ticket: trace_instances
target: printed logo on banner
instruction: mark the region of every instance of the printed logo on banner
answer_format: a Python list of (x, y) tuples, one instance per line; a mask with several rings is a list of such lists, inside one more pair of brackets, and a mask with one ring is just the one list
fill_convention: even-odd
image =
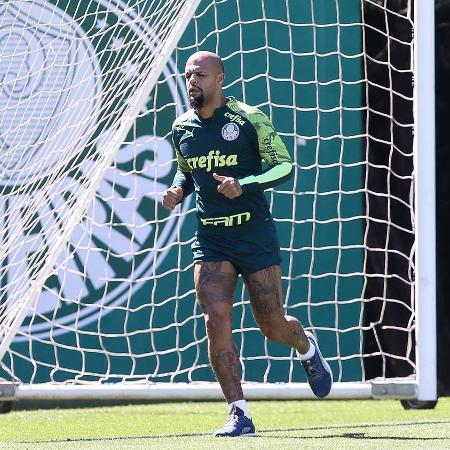
[[(81, 191), (81, 181), (90, 176), (96, 161), (110, 144), (117, 130), (112, 125), (136, 92), (122, 92), (123, 98), (110, 92), (116, 74), (122, 74), (132, 87), (141, 70), (137, 61), (128, 58), (132, 40), (135, 52), (154, 47), (155, 37), (147, 24), (137, 18), (136, 13), (120, 0), (104, 0), (73, 2), (73, 11), (68, 6), (64, 11), (51, 1), (35, 0), (31, 2), (12, 2), (0, 7), (2, 26), (0, 30), (0, 79), (3, 85), (0, 95), (0, 146), (1, 150), (0, 167), (3, 177), (0, 181), (0, 219), (2, 247), (7, 255), (2, 261), (2, 286), (9, 286), (2, 293), (1, 304), (22, 295), (29, 286), (33, 268), (39, 267), (39, 259), (45, 261), (46, 251), (54, 240), (55, 229), (61, 234), (74, 206), (70, 196), (58, 194), (58, 189), (65, 188), (69, 193)], [(59, 324), (51, 330), (52, 336), (88, 326), (116, 306), (125, 305), (135, 289), (143, 286), (138, 282), (153, 272), (161, 263), (166, 253), (157, 251), (175, 239), (174, 227), (183, 221), (183, 215), (159, 221), (156, 228), (155, 214), (166, 214), (159, 206), (160, 194), (171, 180), (175, 169), (174, 156), (170, 138), (171, 121), (188, 102), (175, 62), (171, 59), (163, 70), (164, 83), (158, 86), (157, 98), (148, 97), (134, 128), (118, 152), (114, 165), (108, 169), (81, 223), (77, 225), (36, 303), (30, 311), (15, 342), (28, 340), (24, 333), (43, 338), (48, 337), (53, 323)], [(31, 225), (22, 213), (32, 199), (37, 206)], [(12, 250), (13, 240), (24, 244)], [(162, 111), (157, 121), (153, 121), (156, 110)], [(189, 209), (189, 202), (183, 202), (183, 213)]]

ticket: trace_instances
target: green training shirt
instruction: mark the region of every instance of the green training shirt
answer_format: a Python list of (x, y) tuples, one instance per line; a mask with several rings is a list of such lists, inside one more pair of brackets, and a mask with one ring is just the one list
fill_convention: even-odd
[[(179, 166), (172, 185), (182, 187), (185, 197), (195, 189), (197, 213), (199, 221), (198, 232), (213, 233), (240, 230), (259, 225), (270, 216), (269, 206), (263, 191), (284, 181), (290, 177), (292, 170), (292, 163), (287, 149), (267, 116), (260, 110), (228, 97), (225, 105), (215, 110), (212, 118), (202, 119), (193, 108), (174, 120), (172, 131), (172, 137)], [(244, 193), (230, 200), (216, 190), (219, 184), (213, 177), (214, 172), (220, 175), (233, 177), (239, 180)], [(269, 167), (263, 171), (262, 160)]]

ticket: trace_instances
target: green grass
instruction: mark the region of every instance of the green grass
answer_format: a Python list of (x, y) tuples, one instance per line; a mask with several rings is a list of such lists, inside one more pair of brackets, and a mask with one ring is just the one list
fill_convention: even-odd
[(231, 439), (211, 437), (211, 431), (223, 424), (226, 413), (225, 405), (221, 402), (170, 403), (88, 408), (64, 409), (19, 410), (0, 416), (0, 449), (35, 450), (39, 449), (64, 450), (88, 449), (92, 450), (133, 449), (273, 449), (390, 448), (443, 448), (450, 449), (450, 399), (442, 398), (434, 410), (404, 410), (398, 401), (391, 400), (343, 401), (281, 401), (275, 402), (259, 401), (249, 402), (259, 437)]

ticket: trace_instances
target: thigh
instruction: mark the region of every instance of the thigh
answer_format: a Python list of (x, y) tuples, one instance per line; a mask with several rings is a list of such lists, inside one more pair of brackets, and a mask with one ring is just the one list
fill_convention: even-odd
[(212, 309), (216, 310), (223, 309), (231, 309), (233, 297), (238, 275), (233, 265), (227, 261), (203, 261), (196, 262), (194, 272), (194, 279), (197, 298), (203, 310), (207, 313)]
[(244, 281), (249, 293), (254, 316), (258, 323), (267, 319), (271, 320), (284, 317), (284, 310), (282, 302), (281, 270), (279, 265), (274, 265), (250, 274), (243, 275)]

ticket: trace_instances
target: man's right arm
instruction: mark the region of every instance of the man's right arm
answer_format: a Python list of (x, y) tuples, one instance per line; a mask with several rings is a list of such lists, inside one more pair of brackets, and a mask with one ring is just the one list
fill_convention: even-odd
[(194, 189), (194, 185), (193, 181), (192, 176), (189, 172), (183, 172), (178, 168), (173, 181), (171, 187), (164, 192), (162, 200), (162, 203), (164, 207), (170, 210), (174, 209), (176, 205), (182, 201), (182, 199), (186, 197), (192, 193)]
[(191, 194), (194, 190), (194, 184), (191, 172), (186, 172), (180, 169), (179, 165), (171, 185), (171, 188), (180, 188), (183, 190), (183, 194), (182, 199), (186, 197)]
[(172, 188), (172, 187), (168, 189), (163, 193), (162, 202), (163, 207), (164, 207), (169, 210), (173, 210), (175, 207), (181, 200), (183, 196), (183, 189), (179, 187)]
[(191, 194), (194, 189), (194, 184), (192, 176), (190, 172), (190, 168), (186, 161), (181, 154), (178, 145), (175, 134), (173, 129), (172, 134), (172, 140), (176, 155), (178, 167), (170, 188), (165, 191), (163, 195), (162, 203), (165, 208), (172, 210), (184, 198)]

